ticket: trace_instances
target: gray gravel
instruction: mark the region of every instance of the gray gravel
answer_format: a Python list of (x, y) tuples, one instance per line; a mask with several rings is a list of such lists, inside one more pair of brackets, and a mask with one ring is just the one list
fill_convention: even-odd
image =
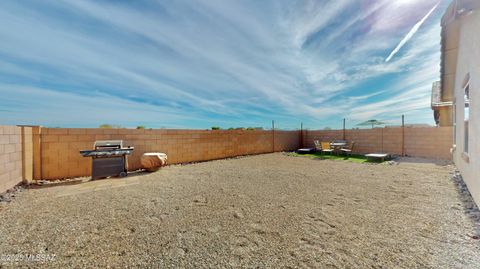
[[(143, 174), (133, 177), (138, 183), (122, 187), (110, 188), (58, 197), (80, 186), (62, 186), (43, 189), (29, 189), (20, 193), (9, 203), (0, 203), (0, 268), (18, 267), (47, 268), (234, 268), (241, 267), (280, 268), (477, 268), (480, 264), (480, 240), (474, 240), (478, 225), (464, 190), (459, 190), (459, 181), (452, 180), (453, 166), (439, 163), (435, 164), (413, 159), (401, 159), (397, 165), (361, 164), (343, 161), (316, 160), (300, 157), (292, 157), (277, 153), (179, 166), (170, 166), (151, 174)], [(17, 256), (17, 263), (7, 260)]]

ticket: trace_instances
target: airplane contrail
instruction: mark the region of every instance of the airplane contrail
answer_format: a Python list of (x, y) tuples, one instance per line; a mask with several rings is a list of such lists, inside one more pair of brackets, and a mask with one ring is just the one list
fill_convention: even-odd
[(390, 54), (386, 59), (385, 62), (389, 62), (399, 51), (414, 35), (419, 29), (426, 20), (431, 14), (438, 6), (440, 2), (438, 2), (419, 22), (417, 22), (409, 32), (401, 41), (397, 46)]

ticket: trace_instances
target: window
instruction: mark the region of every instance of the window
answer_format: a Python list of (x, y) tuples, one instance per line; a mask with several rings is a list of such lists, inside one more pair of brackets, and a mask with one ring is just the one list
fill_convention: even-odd
[(469, 116), (470, 100), (469, 83), (467, 83), (464, 89), (464, 152), (467, 153), (469, 152)]

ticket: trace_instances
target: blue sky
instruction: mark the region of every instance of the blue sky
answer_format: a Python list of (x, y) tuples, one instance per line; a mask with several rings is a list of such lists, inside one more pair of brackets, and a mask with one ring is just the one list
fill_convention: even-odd
[[(430, 101), (431, 83), (439, 79), (440, 59), (440, 19), (449, 1), (427, 0), (353, 0), (307, 1), (281, 0), (115, 1), (63, 0), (25, 1), (0, 1), (0, 124), (27, 124), (68, 127), (96, 127), (104, 122), (129, 127), (143, 125), (153, 128), (194, 128), (256, 126), (268, 127), (273, 118), (279, 128), (296, 129), (302, 121), (307, 128), (341, 127), (342, 118), (347, 118), (347, 127), (353, 127), (356, 123), (373, 118), (397, 125), (404, 113), (408, 123), (433, 123)], [(416, 24), (419, 31), (412, 30)]]

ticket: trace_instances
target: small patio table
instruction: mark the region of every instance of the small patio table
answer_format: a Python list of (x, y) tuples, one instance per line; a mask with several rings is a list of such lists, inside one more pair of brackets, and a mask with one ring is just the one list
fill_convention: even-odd
[(348, 144), (345, 142), (333, 142), (329, 144), (331, 145), (329, 146), (333, 147), (335, 153), (336, 152), (338, 154), (342, 148), (346, 146)]

